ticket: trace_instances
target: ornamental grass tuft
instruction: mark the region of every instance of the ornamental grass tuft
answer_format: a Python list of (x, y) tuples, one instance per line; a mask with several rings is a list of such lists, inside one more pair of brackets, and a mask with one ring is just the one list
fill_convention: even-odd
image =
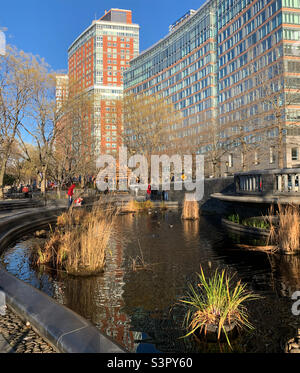
[(184, 325), (189, 332), (183, 337), (187, 337), (197, 331), (206, 335), (208, 326), (216, 327), (217, 331), (217, 339), (220, 340), (222, 331), (223, 332), (230, 347), (231, 346), (227, 332), (226, 327), (234, 325), (239, 328), (246, 328), (253, 329), (253, 325), (249, 322), (247, 309), (244, 302), (261, 298), (258, 295), (246, 290), (246, 284), (242, 284), (241, 281), (233, 282), (233, 276), (228, 275), (225, 270), (220, 271), (217, 269), (211, 278), (206, 278), (202, 268), (200, 274), (197, 274), (199, 282), (196, 289), (190, 284), (188, 293), (185, 298), (180, 300), (188, 309), (184, 319)]

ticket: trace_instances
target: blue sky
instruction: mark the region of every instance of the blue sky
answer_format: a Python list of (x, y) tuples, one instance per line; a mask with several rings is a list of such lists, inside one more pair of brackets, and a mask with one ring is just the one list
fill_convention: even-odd
[(74, 40), (84, 29), (90, 25), (95, 16), (99, 19), (105, 11), (114, 8), (130, 9), (133, 13), (133, 22), (140, 24), (140, 52), (149, 47), (168, 33), (168, 27), (190, 9), (198, 9), (205, 1), (203, 0), (80, 0), (7, 0), (1, 1), (0, 14), (0, 29), (7, 28), (5, 32), (7, 43), (12, 44), (23, 50), (45, 58), (55, 71), (67, 70), (67, 49)]

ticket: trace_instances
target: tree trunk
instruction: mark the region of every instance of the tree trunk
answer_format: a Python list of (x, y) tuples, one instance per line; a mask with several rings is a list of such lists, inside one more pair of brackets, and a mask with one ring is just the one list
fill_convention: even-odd
[(213, 178), (216, 178), (216, 164), (217, 164), (215, 160), (212, 161), (213, 169)]
[(246, 148), (245, 150), (246, 146), (244, 142), (243, 141), (242, 146), (242, 171), (245, 172), (246, 170), (246, 158), (245, 160), (246, 154)]
[(59, 199), (61, 199), (61, 188), (60, 183), (57, 188), (57, 194)]
[(4, 198), (4, 176), (5, 174), (7, 161), (8, 157), (4, 155), (1, 163), (0, 174), (0, 200), (3, 200)]
[(81, 189), (84, 189), (85, 183), (85, 176), (81, 176)]
[(41, 184), (41, 193), (43, 194), (45, 206), (47, 203), (46, 193), (46, 189), (47, 177), (46, 179), (47, 173), (47, 166), (43, 166), (42, 168), (42, 172), (43, 178)]
[(278, 166), (280, 169), (284, 168), (283, 153), (283, 132), (282, 128), (279, 128), (279, 136), (278, 143), (279, 141), (278, 148)]

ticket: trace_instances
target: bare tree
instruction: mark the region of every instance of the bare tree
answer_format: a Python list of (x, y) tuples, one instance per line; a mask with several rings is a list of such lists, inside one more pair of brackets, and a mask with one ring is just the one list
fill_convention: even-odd
[(222, 133), (217, 117), (215, 116), (212, 120), (206, 123), (206, 129), (202, 133), (202, 140), (200, 144), (200, 147), (205, 156), (206, 164), (211, 165), (211, 173), (209, 172), (214, 178), (221, 176), (221, 165), (220, 167), (222, 157), (226, 154), (229, 145), (228, 138), (226, 139), (226, 135)]
[(75, 177), (81, 176), (82, 180), (88, 175), (94, 174), (95, 168), (94, 137), (90, 125), (93, 109), (93, 102), (94, 98), (85, 93), (75, 95), (71, 95), (65, 100), (58, 113), (56, 123), (56, 127), (55, 148), (51, 160), (51, 177), (58, 183), (58, 193), (60, 194), (62, 185)]
[(129, 95), (125, 96), (124, 101), (124, 130), (123, 137), (124, 145), (128, 147), (129, 152), (133, 153), (139, 153), (145, 156), (149, 162), (152, 155), (174, 151), (174, 141), (172, 141), (171, 126), (182, 121), (181, 113), (175, 111), (174, 106), (164, 98), (158, 95), (146, 95), (142, 94), (137, 96)]
[[(58, 114), (56, 109), (55, 90), (55, 75), (49, 71), (49, 66), (42, 61), (42, 63), (35, 63), (32, 85), (32, 90), (30, 104), (28, 110), (28, 119), (26, 125), (22, 125), (22, 129), (31, 137), (32, 141), (35, 146), (38, 153), (38, 163), (32, 163), (41, 178), (41, 191), (46, 196), (47, 176), (50, 159), (52, 155), (55, 141), (58, 132), (58, 128), (56, 125)], [(28, 160), (30, 161), (31, 157), (23, 140), (21, 131), (19, 131), (19, 140), (24, 152), (27, 156)]]
[(13, 144), (21, 125), (25, 123), (26, 114), (31, 97), (32, 89), (32, 79), (33, 65), (37, 62), (36, 58), (31, 55), (12, 47), (8, 47), (5, 56), (0, 56), (0, 198), (3, 199), (3, 188), (4, 176), (8, 160), (10, 156)]

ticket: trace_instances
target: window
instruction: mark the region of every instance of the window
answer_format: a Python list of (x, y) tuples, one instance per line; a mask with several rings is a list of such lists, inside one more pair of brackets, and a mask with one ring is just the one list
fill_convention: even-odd
[(293, 148), (292, 147), (291, 152), (292, 161), (298, 160), (298, 148)]

